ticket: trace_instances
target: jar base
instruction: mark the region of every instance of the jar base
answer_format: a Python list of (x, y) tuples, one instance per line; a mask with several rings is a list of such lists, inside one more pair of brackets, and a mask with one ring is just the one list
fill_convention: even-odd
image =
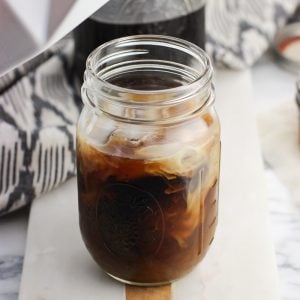
[(175, 281), (173, 280), (161, 282), (149, 283), (140, 282), (128, 281), (115, 276), (111, 274), (106, 272), (106, 274), (110, 276), (112, 278), (118, 281), (119, 282), (129, 285), (133, 286), (146, 287), (154, 287), (166, 285), (170, 284)]

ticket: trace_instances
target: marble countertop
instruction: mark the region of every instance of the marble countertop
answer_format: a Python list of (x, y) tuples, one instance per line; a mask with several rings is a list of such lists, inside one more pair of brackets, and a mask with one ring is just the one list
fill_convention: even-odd
[(8, 216), (0, 218), (0, 300), (14, 300), (18, 299), (18, 294), (23, 262), (26, 239), (27, 227), (27, 222), (29, 215), (29, 208), (25, 208)]
[[(274, 242), (279, 273), (279, 278), (282, 300), (300, 300), (300, 294), (300, 207), (293, 202), (286, 187), (280, 182), (271, 168), (265, 165), (265, 172), (268, 196), (270, 217), (271, 221), (271, 230)], [(257, 114), (269, 111), (274, 107), (278, 106), (288, 101), (295, 101), (297, 76), (281, 68), (274, 62), (274, 58), (269, 54), (258, 61), (252, 70), (254, 91), (255, 95), (255, 106)]]
[[(289, 198), (288, 192), (272, 171), (266, 165), (265, 172), (267, 185), (271, 223), (271, 227), (275, 246), (281, 289), (282, 300), (300, 300), (300, 240), (299, 236), (300, 224), (300, 209), (293, 205)], [(0, 300), (17, 300), (26, 240), (27, 222), (29, 214), (29, 209), (24, 209), (9, 216), (0, 219)], [(255, 97), (255, 107), (258, 115), (261, 111), (265, 111), (276, 105), (289, 99), (293, 99), (295, 92), (295, 77), (275, 65), (272, 59), (269, 55), (265, 55), (254, 67), (252, 71)]]

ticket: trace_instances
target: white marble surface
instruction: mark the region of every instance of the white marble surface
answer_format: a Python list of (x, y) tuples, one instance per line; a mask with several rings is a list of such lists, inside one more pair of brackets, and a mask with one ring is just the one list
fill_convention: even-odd
[[(285, 188), (278, 180), (271, 170), (266, 167), (265, 173), (267, 181), (269, 204), (273, 237), (276, 250), (277, 262), (279, 270), (282, 300), (300, 300), (300, 238), (299, 234), (300, 228), (300, 210), (291, 203), (288, 192)], [(22, 212), (0, 219), (0, 300), (17, 300), (20, 278), (21, 269), (25, 245), (28, 211), (20, 211)], [(263, 110), (268, 110), (270, 107), (293, 97), (295, 92), (294, 87), (295, 77), (277, 67), (269, 57), (265, 56), (253, 69), (253, 78), (256, 108), (258, 113)]]
[(17, 300), (18, 298), (19, 287), (21, 275), (26, 238), (27, 226), (27, 222), (29, 214), (29, 209), (24, 209), (9, 216), (0, 219), (0, 300)]
[[(272, 231), (276, 252), (277, 262), (279, 273), (282, 300), (300, 300), (300, 208), (291, 199), (289, 192), (278, 179), (272, 170), (267, 166), (265, 166), (265, 171), (267, 183), (270, 216), (271, 214)], [(274, 59), (269, 55), (265, 55), (255, 66), (252, 73), (255, 96), (255, 101), (257, 114), (264, 112), (289, 101), (295, 101), (296, 85), (297, 76), (282, 69), (274, 63)]]
[(300, 233), (300, 209), (294, 206), (290, 199), (288, 191), (285, 188), (270, 169), (266, 169), (266, 173), (271, 217), (272, 225), (272, 231), (276, 252), (277, 263), (279, 270), (279, 275), (282, 300), (300, 300)]
[[(227, 71), (219, 71), (216, 75), (217, 110), (222, 124), (222, 145), (220, 195), (218, 225), (214, 241), (205, 258), (192, 272), (171, 285), (173, 300), (198, 300), (199, 298), (209, 300), (252, 300), (256, 299), (279, 300), (278, 276), (273, 245), (269, 227), (265, 184), (263, 178), (263, 166), (259, 149), (258, 137), (255, 128), (255, 116), (253, 108), (253, 92), (250, 71), (239, 72)], [(83, 244), (79, 231), (76, 186), (76, 181), (72, 180), (60, 188), (34, 202), (32, 206), (19, 300), (57, 299), (61, 298), (65, 299), (80, 300), (84, 298), (91, 300), (101, 299), (125, 300), (125, 286), (108, 279), (93, 262)]]

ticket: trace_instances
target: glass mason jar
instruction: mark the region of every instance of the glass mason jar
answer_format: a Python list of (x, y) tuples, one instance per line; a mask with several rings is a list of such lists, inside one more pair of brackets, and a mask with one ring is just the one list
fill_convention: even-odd
[(88, 58), (82, 89), (82, 99), (85, 104), (78, 123), (77, 142), (78, 181), (80, 228), (84, 241), (90, 253), (103, 270), (116, 279), (130, 284), (141, 285), (158, 285), (170, 282), (189, 272), (205, 255), (213, 239), (217, 221), (220, 144), (220, 125), (213, 106), (214, 98), (214, 91), (212, 87), (212, 67), (209, 59), (203, 50), (189, 42), (172, 37), (147, 35), (122, 38), (111, 41), (94, 50)]

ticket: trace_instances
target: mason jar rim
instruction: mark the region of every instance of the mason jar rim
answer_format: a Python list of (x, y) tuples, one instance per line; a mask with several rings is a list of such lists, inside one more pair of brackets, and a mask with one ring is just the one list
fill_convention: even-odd
[[(136, 94), (143, 95), (155, 95), (160, 94), (160, 95), (172, 93), (183, 93), (184, 91), (204, 88), (211, 80), (213, 71), (210, 59), (206, 52), (196, 45), (188, 41), (178, 38), (169, 36), (144, 34), (146, 35), (133, 35), (112, 40), (101, 45), (91, 52), (87, 59), (86, 64), (85, 78), (90, 75), (95, 79), (95, 81), (118, 93)], [(184, 51), (195, 58), (200, 62), (203, 63), (203, 72), (199, 73), (196, 79), (186, 84), (171, 88), (150, 90), (145, 90), (123, 87), (111, 83), (98, 76), (95, 71), (95, 66), (92, 65), (97, 54), (98, 54), (105, 49), (111, 46), (117, 47), (125, 44), (129, 41), (131, 45), (137, 44), (152, 45), (152, 44), (169, 47)], [(118, 99), (123, 103), (125, 103), (122, 99)], [(167, 103), (173, 102), (171, 101)]]

